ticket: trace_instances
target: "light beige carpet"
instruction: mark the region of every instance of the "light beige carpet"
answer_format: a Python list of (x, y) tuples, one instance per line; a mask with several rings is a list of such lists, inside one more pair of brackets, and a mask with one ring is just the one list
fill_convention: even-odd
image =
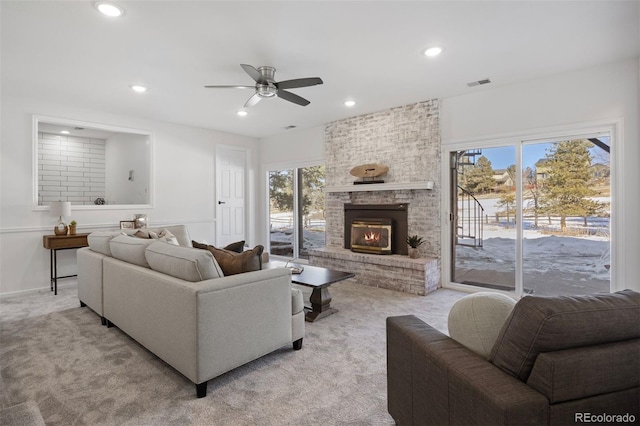
[(439, 290), (425, 297), (404, 294), (382, 289), (360, 286), (347, 280), (332, 286), (332, 304), (340, 312), (314, 323), (307, 323), (302, 351), (294, 351), (288, 346), (210, 381), (207, 398), (195, 398), (195, 385), (116, 328), (103, 328), (97, 315), (87, 308), (80, 308), (74, 285), (62, 288), (57, 297), (45, 292), (0, 300), (0, 401), (2, 408), (31, 400), (36, 401), (47, 425), (91, 424), (128, 425), (390, 425), (394, 422), (387, 412), (385, 320), (387, 316), (414, 314), (446, 333), (447, 314), (452, 304), (465, 294), (449, 290)]

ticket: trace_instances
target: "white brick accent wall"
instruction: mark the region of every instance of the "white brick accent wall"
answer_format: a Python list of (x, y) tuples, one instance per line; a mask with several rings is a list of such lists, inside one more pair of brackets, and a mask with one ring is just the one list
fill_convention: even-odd
[[(423, 295), (441, 285), (439, 266), (441, 254), (440, 222), (441, 218), (440, 191), (440, 142), (439, 101), (436, 99), (333, 122), (326, 126), (326, 187), (351, 185), (355, 179), (349, 172), (353, 167), (368, 163), (379, 163), (389, 166), (389, 171), (383, 178), (386, 183), (408, 183), (430, 181), (435, 183), (433, 190), (405, 190), (326, 193), (326, 245), (328, 249), (344, 249), (344, 203), (381, 204), (408, 203), (408, 234), (422, 236), (427, 242), (420, 247), (421, 257), (434, 259), (435, 263), (429, 263), (428, 278), (424, 289), (419, 289), (414, 283), (409, 286), (402, 282), (402, 277), (396, 280), (386, 279), (377, 286)], [(331, 250), (334, 257), (336, 251)], [(437, 274), (435, 281), (433, 274)]]
[(93, 205), (96, 198), (105, 198), (105, 140), (61, 135), (39, 132), (38, 137), (38, 198), (39, 204), (47, 204), (52, 201), (70, 201), (74, 204)]

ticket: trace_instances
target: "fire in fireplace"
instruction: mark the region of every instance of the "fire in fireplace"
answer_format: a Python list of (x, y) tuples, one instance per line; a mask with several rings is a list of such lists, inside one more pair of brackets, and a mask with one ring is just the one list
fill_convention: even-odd
[(351, 251), (358, 252), (380, 254), (392, 254), (392, 242), (393, 220), (384, 218), (364, 218), (353, 220), (351, 224)]

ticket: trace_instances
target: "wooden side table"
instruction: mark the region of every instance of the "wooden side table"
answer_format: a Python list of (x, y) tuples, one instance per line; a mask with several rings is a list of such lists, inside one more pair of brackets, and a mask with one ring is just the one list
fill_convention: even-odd
[(83, 234), (65, 235), (60, 236), (56, 235), (47, 235), (43, 236), (43, 247), (50, 250), (50, 281), (51, 291), (54, 291), (54, 295), (57, 295), (57, 280), (59, 279), (73, 277), (78, 275), (72, 275), (57, 277), (57, 251), (60, 250), (75, 249), (88, 246), (88, 242), (87, 237), (90, 233), (81, 233)]

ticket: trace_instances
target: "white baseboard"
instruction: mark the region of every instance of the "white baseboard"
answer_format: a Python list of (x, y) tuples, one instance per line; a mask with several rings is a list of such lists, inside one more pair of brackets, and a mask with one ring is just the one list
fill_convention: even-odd
[[(43, 286), (45, 287), (33, 288), (34, 289), (21, 290), (12, 292), (0, 293), (0, 299), (4, 299), (14, 297), (27, 295), (37, 293), (44, 291), (51, 292), (52, 296), (53, 294), (50, 289), (50, 286)], [(58, 290), (69, 287), (73, 287), (77, 286), (77, 282), (75, 279), (73, 282), (69, 282), (64, 284), (58, 284)]]

